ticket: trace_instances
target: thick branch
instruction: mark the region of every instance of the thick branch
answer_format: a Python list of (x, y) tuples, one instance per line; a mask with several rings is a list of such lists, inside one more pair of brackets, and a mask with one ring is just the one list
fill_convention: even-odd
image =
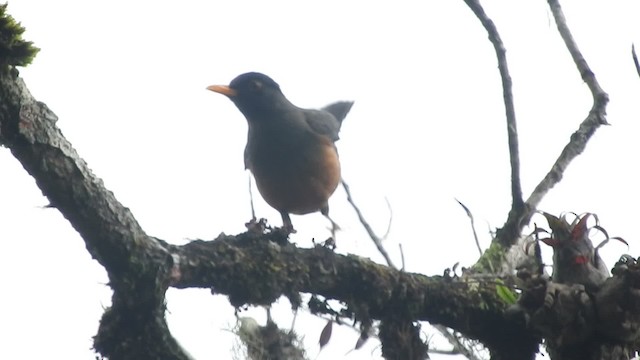
[[(104, 355), (114, 358), (156, 358), (187, 359), (186, 355), (168, 334), (164, 313), (164, 295), (169, 282), (169, 270), (172, 264), (172, 259), (167, 251), (156, 241), (145, 234), (129, 210), (117, 201), (114, 196), (92, 172), (55, 125), (57, 118), (44, 103), (38, 102), (31, 95), (13, 67), (0, 73), (0, 143), (8, 148), (34, 178), (43, 193), (81, 235), (88, 250), (107, 270), (113, 290), (112, 307), (104, 314), (94, 346)], [(153, 349), (144, 353), (139, 349)]]
[[(513, 346), (513, 350), (523, 354), (523, 349), (530, 349), (534, 353), (537, 348), (537, 340), (527, 334), (524, 328), (504, 316), (505, 305), (497, 296), (494, 283), (483, 281), (468, 281), (447, 277), (431, 277), (399, 271), (353, 255), (341, 255), (320, 246), (310, 249), (299, 249), (277, 237), (282, 235), (274, 231), (265, 235), (248, 233), (232, 236), (221, 236), (213, 242), (195, 241), (183, 246), (166, 245), (179, 261), (180, 274), (172, 285), (179, 288), (192, 287), (212, 288), (214, 292), (227, 294), (231, 303), (235, 306), (246, 304), (269, 304), (283, 294), (291, 298), (295, 304), (299, 292), (310, 293), (342, 301), (353, 316), (360, 321), (389, 318), (408, 311), (411, 319), (441, 324), (454, 329), (471, 338), (476, 339), (488, 345)], [(513, 341), (505, 343), (505, 336)]]
[(83, 238), (91, 255), (111, 272), (120, 273), (126, 272), (133, 263), (121, 260), (130, 258), (131, 253), (143, 255), (145, 248), (154, 247), (129, 210), (117, 201), (112, 193), (105, 188), (103, 182), (95, 176), (55, 125), (57, 117), (45, 104), (35, 100), (27, 89), (23, 81), (17, 75), (17, 70), (1, 74), (0, 95), (2, 102), (0, 109), (0, 119), (1, 131), (0, 143), (10, 149), (12, 153), (35, 179), (42, 192), (49, 200), (70, 222)]

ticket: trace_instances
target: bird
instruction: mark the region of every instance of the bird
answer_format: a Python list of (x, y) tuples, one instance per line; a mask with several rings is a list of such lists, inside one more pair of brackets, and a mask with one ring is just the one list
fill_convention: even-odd
[(226, 96), (232, 101), (248, 121), (247, 143), (244, 152), (244, 165), (253, 175), (260, 194), (268, 204), (281, 214), (284, 229), (291, 233), (296, 232), (291, 221), (290, 214), (303, 215), (319, 211), (332, 222), (332, 235), (338, 227), (329, 216), (328, 200), (341, 182), (341, 166), (335, 142), (339, 140), (339, 134), (342, 122), (352, 108), (353, 101), (339, 101), (320, 109), (304, 109), (296, 106), (287, 99), (276, 82), (267, 75), (256, 72), (248, 72), (238, 76), (227, 85), (211, 85), (206, 89)]

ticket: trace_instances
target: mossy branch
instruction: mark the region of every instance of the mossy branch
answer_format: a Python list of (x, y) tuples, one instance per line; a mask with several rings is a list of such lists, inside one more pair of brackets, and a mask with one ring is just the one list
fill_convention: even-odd
[(10, 66), (26, 66), (30, 64), (41, 49), (34, 46), (32, 42), (26, 41), (22, 38), (25, 28), (10, 15), (7, 12), (7, 3), (0, 5), (0, 63), (3, 67)]

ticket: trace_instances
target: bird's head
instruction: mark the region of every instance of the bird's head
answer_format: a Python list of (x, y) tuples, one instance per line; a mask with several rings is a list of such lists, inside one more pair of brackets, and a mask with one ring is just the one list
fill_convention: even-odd
[(279, 85), (271, 78), (261, 73), (254, 72), (250, 72), (238, 76), (228, 85), (214, 85), (207, 87), (207, 89), (224, 95), (231, 99), (244, 115), (251, 121), (258, 118), (262, 114), (267, 114), (274, 110), (286, 106), (290, 104), (281, 91)]

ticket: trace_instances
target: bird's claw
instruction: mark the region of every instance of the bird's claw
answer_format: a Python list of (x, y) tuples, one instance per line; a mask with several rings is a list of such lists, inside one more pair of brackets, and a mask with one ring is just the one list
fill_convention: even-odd
[(252, 218), (249, 222), (245, 223), (245, 226), (249, 232), (255, 233), (258, 234), (263, 234), (269, 227), (266, 219), (262, 218), (258, 220), (256, 218)]

